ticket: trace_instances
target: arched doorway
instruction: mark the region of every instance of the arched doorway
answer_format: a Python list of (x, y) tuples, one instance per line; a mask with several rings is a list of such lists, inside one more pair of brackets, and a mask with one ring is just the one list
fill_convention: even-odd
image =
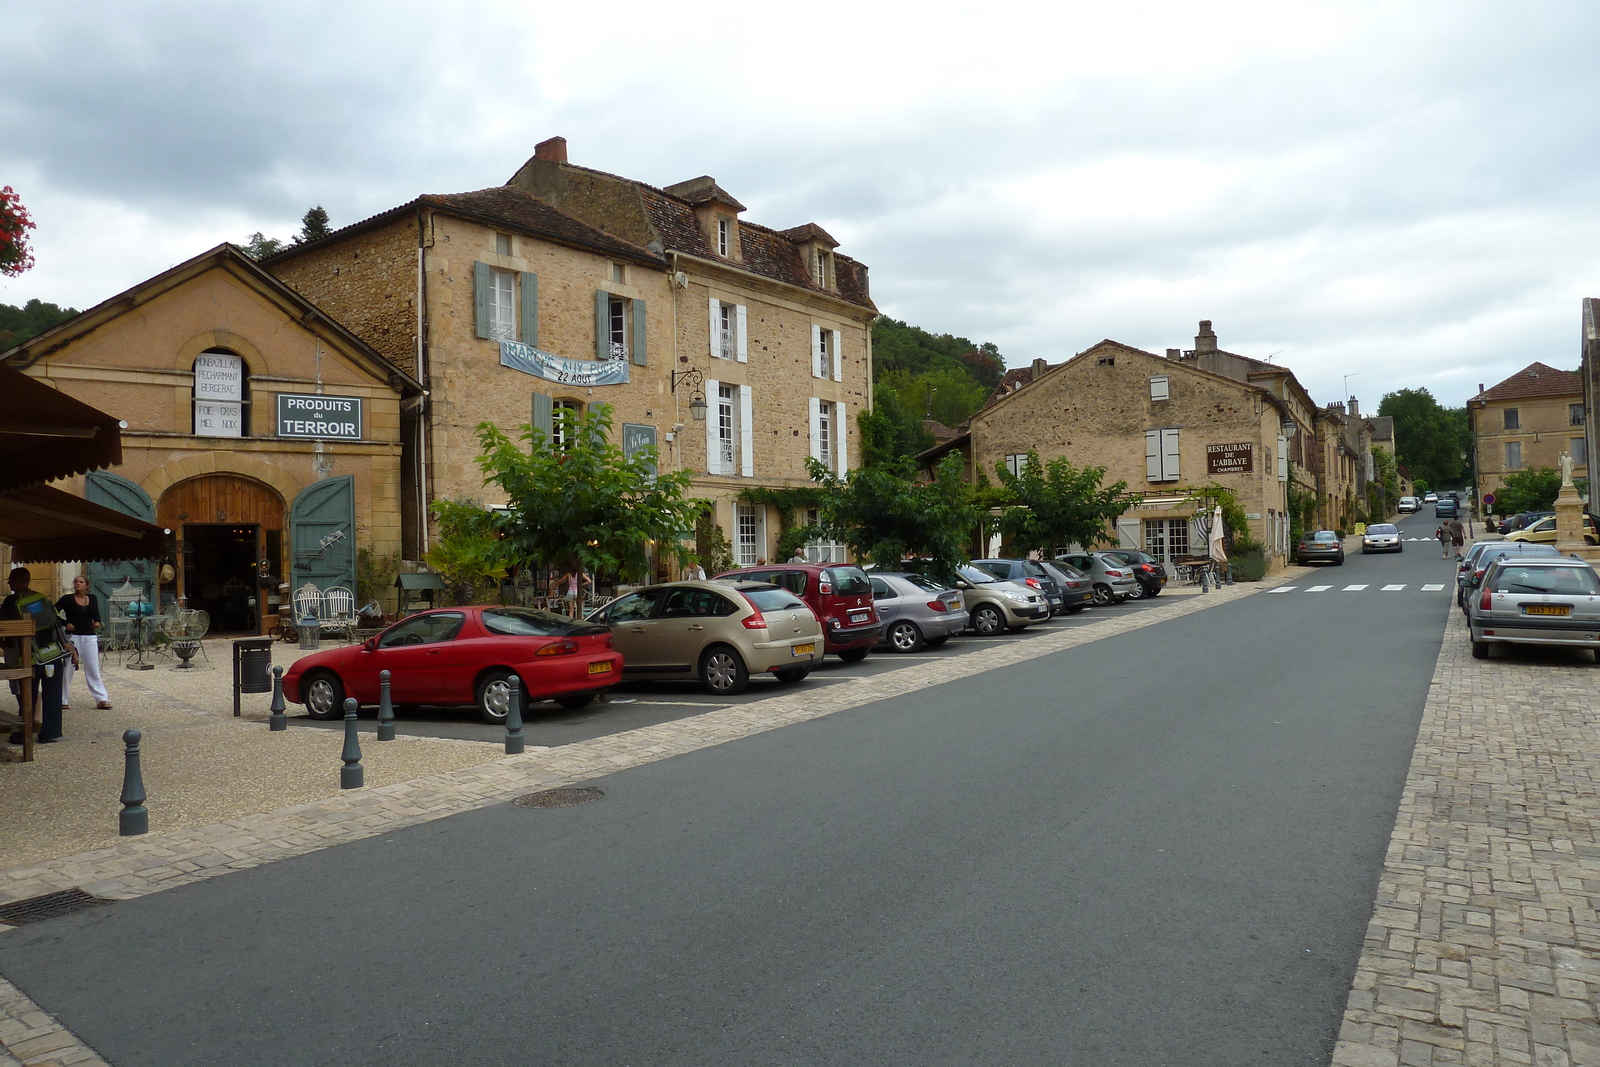
[(265, 483), (234, 474), (211, 474), (179, 482), (163, 492), (157, 509), (159, 521), (174, 531), (179, 543), (178, 592), (191, 608), (207, 610), (213, 633), (260, 633), (275, 613), (277, 589), (283, 570), (285, 504), (281, 495)]

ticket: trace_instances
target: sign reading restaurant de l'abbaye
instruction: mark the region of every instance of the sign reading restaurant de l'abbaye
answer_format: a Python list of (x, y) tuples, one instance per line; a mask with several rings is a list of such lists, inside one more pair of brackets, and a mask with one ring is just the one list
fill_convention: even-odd
[(1250, 442), (1230, 444), (1215, 444), (1207, 446), (1207, 471), (1208, 475), (1247, 473), (1253, 472), (1253, 447)]
[(312, 438), (342, 440), (360, 440), (362, 436), (362, 399), (358, 397), (335, 396), (322, 394), (292, 394), (282, 393), (277, 395), (277, 436), (292, 438)]

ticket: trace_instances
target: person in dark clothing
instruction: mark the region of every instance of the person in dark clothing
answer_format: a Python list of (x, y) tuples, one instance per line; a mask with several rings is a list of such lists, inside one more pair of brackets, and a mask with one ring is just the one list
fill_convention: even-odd
[[(57, 638), (66, 636), (53, 607), (46, 597), (30, 590), (31, 571), (19, 566), (10, 572), (7, 581), (13, 593), (0, 602), (0, 619), (30, 619), (36, 622), (34, 642), (34, 691), (41, 711), (37, 739), (41, 744), (62, 740), (61, 694), (62, 660), (69, 658), (76, 664), (79, 654), (71, 642)], [(10, 735), (10, 744), (23, 744), (22, 731)]]
[[(81, 671), (97, 709), (109, 709), (113, 707), (101, 676), (98, 634), (103, 624), (98, 599), (89, 589), (88, 579), (81, 575), (74, 578), (73, 593), (63, 597), (54, 605), (64, 620), (73, 645), (78, 651)], [(74, 672), (73, 665), (63, 663), (62, 696), (62, 707), (65, 711), (70, 705), (70, 687)]]

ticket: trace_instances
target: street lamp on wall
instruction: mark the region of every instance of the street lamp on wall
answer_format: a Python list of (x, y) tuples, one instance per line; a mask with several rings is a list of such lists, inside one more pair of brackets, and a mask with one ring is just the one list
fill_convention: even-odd
[[(701, 371), (692, 366), (682, 371), (673, 371), (669, 376), (670, 388), (675, 397), (679, 385), (687, 385), (692, 391), (692, 398), (689, 404), (690, 413), (694, 420), (702, 422), (706, 419), (707, 403), (703, 393), (705, 379)], [(685, 363), (688, 357), (679, 357)]]

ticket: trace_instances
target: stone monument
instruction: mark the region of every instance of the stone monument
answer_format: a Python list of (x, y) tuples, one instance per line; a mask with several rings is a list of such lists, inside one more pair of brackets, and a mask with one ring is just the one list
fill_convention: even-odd
[(1556, 516), (1556, 537), (1555, 548), (1564, 555), (1573, 555), (1593, 562), (1600, 561), (1600, 547), (1585, 545), (1583, 533), (1583, 504), (1572, 478), (1573, 460), (1570, 453), (1564, 452), (1561, 456), (1562, 484), (1554, 505)]

